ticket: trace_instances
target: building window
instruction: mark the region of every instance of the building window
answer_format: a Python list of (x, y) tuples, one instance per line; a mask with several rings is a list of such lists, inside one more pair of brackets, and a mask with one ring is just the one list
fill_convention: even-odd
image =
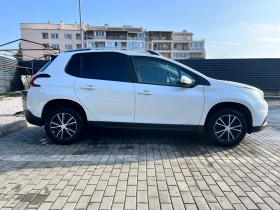
[(192, 43), (190, 43), (190, 47), (192, 47)]
[(134, 49), (141, 48), (145, 48), (145, 46), (143, 42), (128, 42), (128, 48)]
[(72, 34), (64, 34), (64, 38), (67, 39), (72, 39)]
[(115, 46), (115, 42), (106, 42), (106, 47), (110, 47), (114, 48)]
[(59, 45), (57, 44), (52, 44), (51, 47), (58, 49), (59, 49)]
[(76, 40), (81, 40), (81, 35), (80, 34), (76, 34)]
[(145, 37), (145, 33), (143, 32), (139, 32), (138, 34), (138, 38), (144, 39)]
[(200, 43), (200, 47), (202, 48), (203, 47), (203, 43)]
[(52, 33), (51, 35), (51, 39), (58, 39), (58, 34), (56, 33)]
[(65, 50), (72, 50), (72, 45), (65, 45)]
[(77, 44), (76, 47), (77, 49), (81, 49), (81, 44)]
[(88, 41), (88, 48), (94, 48), (94, 42), (92, 41)]
[(105, 36), (105, 32), (103, 31), (96, 31), (96, 36)]
[(48, 33), (42, 33), (42, 39), (48, 39)]
[(197, 43), (195, 43), (195, 47), (197, 47)]

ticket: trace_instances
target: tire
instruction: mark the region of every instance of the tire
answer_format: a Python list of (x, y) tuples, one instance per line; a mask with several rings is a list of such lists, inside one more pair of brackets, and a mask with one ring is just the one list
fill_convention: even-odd
[(207, 123), (206, 132), (207, 132), (207, 136), (216, 144), (222, 146), (232, 146), (237, 144), (241, 142), (244, 138), (247, 132), (247, 123), (245, 118), (243, 114), (236, 110), (232, 109), (225, 109), (217, 112), (213, 114), (212, 115)]
[(84, 126), (84, 122), (80, 113), (70, 108), (58, 108), (48, 114), (45, 120), (45, 129), (47, 134), (50, 139), (59, 144), (71, 144), (75, 142), (83, 137)]

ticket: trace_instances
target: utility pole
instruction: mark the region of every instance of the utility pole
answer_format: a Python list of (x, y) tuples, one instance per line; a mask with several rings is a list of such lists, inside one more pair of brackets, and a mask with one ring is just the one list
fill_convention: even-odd
[(79, 9), (80, 23), (80, 30), (81, 44), (81, 48), (84, 48), (83, 40), (83, 36), (82, 21), (81, 6), (81, 0), (79, 0)]

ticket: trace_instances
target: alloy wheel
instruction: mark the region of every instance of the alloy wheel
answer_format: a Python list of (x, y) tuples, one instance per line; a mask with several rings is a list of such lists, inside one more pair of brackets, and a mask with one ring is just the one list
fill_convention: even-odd
[(52, 119), (50, 123), (50, 129), (54, 136), (55, 136), (60, 139), (68, 139), (72, 137), (77, 131), (77, 122), (76, 120), (71, 114), (67, 113), (57, 113)]
[(228, 115), (224, 115), (217, 119), (217, 120), (214, 125), (214, 132), (217, 138), (223, 141), (232, 141), (238, 138), (242, 131), (242, 124), (238, 117), (234, 115), (230, 114), (226, 114)]

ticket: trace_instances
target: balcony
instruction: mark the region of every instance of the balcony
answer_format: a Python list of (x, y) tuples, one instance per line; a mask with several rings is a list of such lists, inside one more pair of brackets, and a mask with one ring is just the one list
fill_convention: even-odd
[(109, 40), (127, 40), (127, 36), (106, 36), (106, 39)]
[(187, 57), (179, 57), (173, 56), (173, 59), (176, 60), (182, 60), (189, 59), (189, 57), (185, 56)]
[(164, 40), (169, 41), (167, 40), (172, 40), (172, 38), (170, 37), (151, 37), (147, 40), (149, 41), (150, 40)]
[(163, 51), (170, 51), (173, 50), (169, 47), (154, 47), (154, 50)]
[(89, 35), (85, 35), (85, 40), (92, 40), (96, 39), (94, 40), (106, 39), (106, 37), (104, 36), (99, 36)]
[(191, 46), (190, 51), (204, 51), (206, 50), (202, 47), (192, 47)]
[(98, 40), (102, 39), (106, 39), (106, 37), (104, 36), (95, 36), (94, 39)]
[(94, 39), (94, 36), (92, 35), (85, 35), (85, 40), (92, 39)]
[(128, 46), (127, 49), (132, 50), (144, 50), (145, 48), (145, 46)]
[(173, 47), (173, 51), (189, 51), (190, 49), (191, 48), (185, 47)]
[(104, 50), (105, 50), (105, 45), (101, 45), (93, 47), (95, 49), (100, 49), (101, 51), (101, 49)]
[(145, 40), (145, 38), (143, 37), (128, 37), (128, 40)]
[(153, 47), (154, 50), (165, 51), (171, 51), (172, 50), (171, 45), (172, 44), (154, 44)]

